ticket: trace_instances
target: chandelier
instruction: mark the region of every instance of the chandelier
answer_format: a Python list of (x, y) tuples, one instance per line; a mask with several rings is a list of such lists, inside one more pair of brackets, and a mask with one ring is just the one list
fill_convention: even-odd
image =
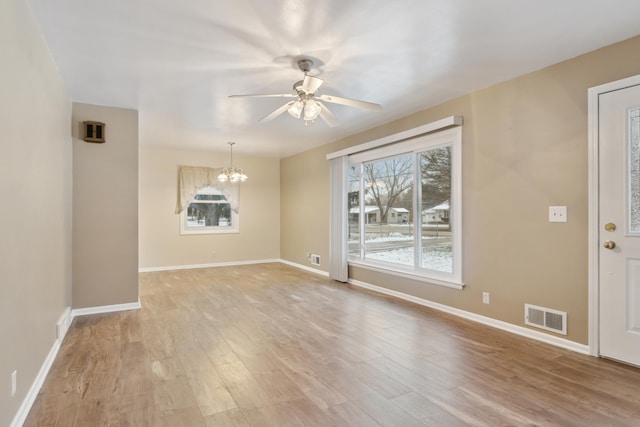
[(217, 178), (221, 182), (232, 182), (230, 183), (244, 182), (248, 177), (241, 168), (237, 168), (233, 166), (233, 146), (236, 142), (227, 142), (230, 146), (230, 167), (224, 168)]

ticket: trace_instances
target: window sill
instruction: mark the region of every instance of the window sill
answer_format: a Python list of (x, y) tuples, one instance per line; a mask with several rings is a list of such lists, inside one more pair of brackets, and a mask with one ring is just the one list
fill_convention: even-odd
[(193, 230), (180, 230), (180, 235), (205, 235), (226, 234), (238, 234), (240, 230), (236, 229), (227, 230), (219, 229), (197, 229)]
[(379, 265), (376, 265), (359, 261), (349, 260), (348, 264), (359, 268), (405, 278), (430, 284), (458, 290), (462, 290), (465, 286), (463, 282), (450, 278), (445, 278), (430, 276), (421, 273), (414, 270), (403, 270), (396, 268)]

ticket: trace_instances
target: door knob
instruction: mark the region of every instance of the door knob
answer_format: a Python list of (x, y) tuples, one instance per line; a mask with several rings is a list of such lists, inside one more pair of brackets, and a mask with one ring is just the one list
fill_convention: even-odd
[(604, 242), (603, 247), (610, 250), (615, 248), (616, 246), (615, 242), (610, 240), (608, 240)]

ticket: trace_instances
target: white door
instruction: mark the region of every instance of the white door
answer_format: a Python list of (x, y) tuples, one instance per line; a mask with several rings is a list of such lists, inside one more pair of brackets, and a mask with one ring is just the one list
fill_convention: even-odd
[(599, 111), (599, 278), (599, 347), (601, 356), (640, 366), (640, 85), (600, 94), (598, 99)]

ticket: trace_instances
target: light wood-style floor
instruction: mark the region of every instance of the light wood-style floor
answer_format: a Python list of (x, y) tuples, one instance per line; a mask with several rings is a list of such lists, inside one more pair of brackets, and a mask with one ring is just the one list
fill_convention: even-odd
[(256, 265), (140, 274), (141, 310), (76, 318), (27, 420), (25, 426), (219, 426), (500, 426), (545, 425), (554, 426), (640, 426), (640, 369), (573, 353), (411, 304), (356, 289), (282, 264)]

